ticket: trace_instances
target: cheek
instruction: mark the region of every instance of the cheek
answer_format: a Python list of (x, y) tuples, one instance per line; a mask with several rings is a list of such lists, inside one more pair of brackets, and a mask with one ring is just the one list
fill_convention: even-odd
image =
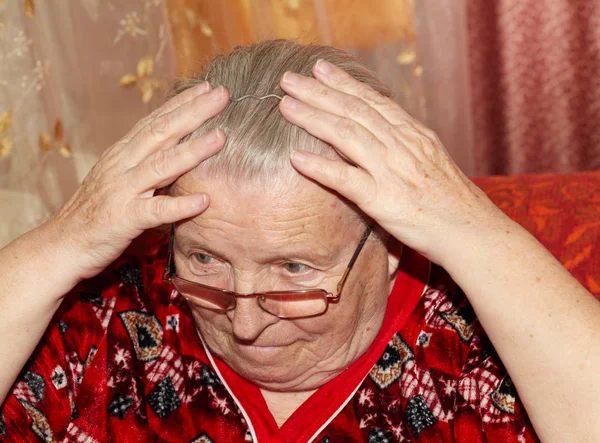
[(385, 313), (390, 287), (390, 279), (387, 270), (387, 257), (380, 253), (379, 256), (373, 258), (370, 263), (358, 268), (358, 273), (351, 279), (345, 285), (336, 310), (336, 314), (338, 318), (338, 326), (345, 328), (349, 328), (355, 325), (369, 322), (375, 317), (380, 317)]
[(363, 268), (364, 273), (348, 280), (343, 289), (340, 299), (336, 302), (330, 302), (327, 311), (323, 316), (307, 319), (300, 319), (293, 322), (305, 332), (321, 339), (333, 342), (345, 341), (360, 329), (360, 325), (367, 322), (375, 316), (379, 317), (385, 312), (389, 289), (389, 280), (386, 273), (381, 271), (383, 265), (375, 269)]
[[(337, 322), (333, 317), (327, 318), (324, 322), (323, 317), (318, 317), (311, 319), (301, 319), (293, 321), (279, 321), (275, 324), (270, 326), (265, 330), (269, 334), (275, 334), (280, 337), (296, 338), (308, 342), (313, 341), (331, 332)], [(233, 334), (232, 325), (231, 321), (226, 314), (217, 313), (204, 309), (194, 308), (190, 306), (195, 323), (200, 329), (207, 340), (213, 344), (223, 344), (232, 340)]]
[(231, 324), (226, 315), (210, 311), (205, 309), (196, 308), (190, 306), (196, 325), (198, 326), (205, 335), (219, 339), (231, 334)]
[(328, 343), (332, 345), (336, 343), (345, 342), (355, 332), (359, 317), (360, 307), (355, 296), (350, 294), (350, 291), (344, 291), (346, 298), (342, 297), (337, 303), (329, 303), (328, 309), (324, 315), (307, 319), (299, 319), (294, 322), (298, 328), (306, 334), (311, 335), (317, 341)]

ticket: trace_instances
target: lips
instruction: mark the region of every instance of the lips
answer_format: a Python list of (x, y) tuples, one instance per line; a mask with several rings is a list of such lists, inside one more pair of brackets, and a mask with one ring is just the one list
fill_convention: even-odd
[(278, 343), (264, 342), (262, 341), (258, 343), (254, 342), (246, 341), (235, 340), (236, 345), (243, 347), (269, 348), (273, 348), (284, 347), (292, 345), (295, 342)]
[(262, 344), (258, 345), (254, 344), (248, 344), (240, 345), (240, 346), (256, 348), (281, 348), (292, 345), (290, 344), (292, 343), (288, 344)]

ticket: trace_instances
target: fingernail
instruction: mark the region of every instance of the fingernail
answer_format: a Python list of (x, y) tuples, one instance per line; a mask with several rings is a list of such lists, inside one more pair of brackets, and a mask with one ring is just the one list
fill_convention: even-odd
[(292, 160), (298, 163), (303, 163), (306, 161), (307, 157), (305, 153), (303, 151), (297, 150), (292, 153)]
[(200, 209), (205, 207), (207, 202), (207, 196), (204, 194), (196, 196), (195, 197), (191, 202), (192, 206), (196, 209)]
[(213, 101), (220, 101), (223, 97), (224, 93), (224, 89), (223, 86), (219, 86), (212, 91), (211, 92), (211, 97)]
[(331, 70), (332, 67), (330, 63), (322, 59), (319, 59), (316, 64), (316, 70), (323, 74), (328, 74)]
[(218, 141), (220, 137), (219, 136), (219, 131), (218, 129), (214, 129), (205, 135), (205, 140), (207, 144), (212, 144)]
[(290, 85), (296, 85), (298, 84), (300, 80), (300, 76), (294, 73), (288, 71), (284, 74), (283, 79), (284, 83), (286, 83)]
[(210, 89), (210, 83), (206, 81), (205, 81), (196, 86), (196, 93), (199, 94), (205, 93), (209, 91)]
[(282, 105), (290, 109), (297, 109), (298, 107), (298, 101), (291, 97), (286, 95), (283, 99), (282, 101)]

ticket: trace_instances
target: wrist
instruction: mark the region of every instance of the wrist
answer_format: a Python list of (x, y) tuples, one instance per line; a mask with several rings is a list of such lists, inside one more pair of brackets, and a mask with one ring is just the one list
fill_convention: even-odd
[(506, 248), (512, 249), (521, 246), (527, 248), (531, 240), (536, 241), (523, 227), (498, 210), (499, 214), (494, 213), (473, 217), (446, 232), (443, 239), (438, 242), (440, 246), (440, 265), (449, 272), (456, 268), (464, 267), (466, 261), (472, 260), (476, 263), (484, 264), (478, 260), (491, 259), (498, 252), (506, 253)]
[(31, 251), (29, 256), (32, 264), (35, 264), (38, 274), (43, 275), (48, 284), (53, 284), (60, 293), (59, 298), (64, 297), (74, 286), (86, 277), (79, 270), (77, 252), (74, 248), (70, 247), (64, 231), (51, 219), (26, 234), (27, 249)]

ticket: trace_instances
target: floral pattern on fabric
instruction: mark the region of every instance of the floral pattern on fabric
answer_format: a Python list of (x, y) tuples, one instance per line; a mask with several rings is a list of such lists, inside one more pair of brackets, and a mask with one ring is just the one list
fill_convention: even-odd
[[(516, 391), (461, 291), (442, 268), (434, 266), (428, 288), (406, 326), (393, 336), (384, 353), (358, 390), (352, 401), (322, 434), (332, 441), (398, 442), (407, 441), (438, 442), (534, 442), (538, 440), (517, 397)], [(342, 428), (349, 422), (361, 430), (363, 440), (358, 440)]]
[[(248, 424), (236, 402), (212, 367), (197, 334), (192, 316), (182, 298), (161, 280), (166, 251), (164, 237), (148, 232), (101, 275), (78, 286), (68, 297), (0, 411), (0, 442), (49, 441), (124, 442), (245, 442), (253, 440)], [(334, 442), (468, 441), (533, 442), (537, 440), (514, 388), (462, 293), (443, 269), (433, 266), (427, 289), (405, 326), (394, 334), (380, 357), (351, 399), (333, 419), (321, 417), (325, 426), (313, 441)]]

